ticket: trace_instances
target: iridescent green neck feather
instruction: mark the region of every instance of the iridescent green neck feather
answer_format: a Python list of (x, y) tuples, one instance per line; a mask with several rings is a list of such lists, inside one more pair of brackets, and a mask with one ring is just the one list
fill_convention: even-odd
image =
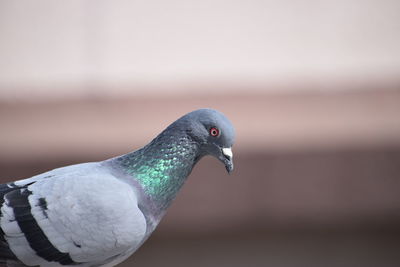
[(160, 208), (167, 208), (172, 200), (173, 200), (197, 161), (199, 160), (200, 156), (198, 144), (184, 134), (172, 136), (164, 132), (157, 137), (149, 144), (141, 149), (118, 158), (119, 163), (133, 179), (136, 179), (143, 189), (146, 194), (154, 201), (160, 205)]

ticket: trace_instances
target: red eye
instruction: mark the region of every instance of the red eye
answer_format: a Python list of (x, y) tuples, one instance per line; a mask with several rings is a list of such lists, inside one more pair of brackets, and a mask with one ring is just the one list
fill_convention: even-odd
[(217, 128), (213, 127), (212, 127), (209, 132), (210, 132), (210, 133), (211, 136), (215, 137), (219, 135), (219, 130)]

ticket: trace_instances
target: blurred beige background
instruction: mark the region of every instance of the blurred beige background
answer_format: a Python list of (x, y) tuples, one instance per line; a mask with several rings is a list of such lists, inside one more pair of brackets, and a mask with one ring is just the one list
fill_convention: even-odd
[(390, 267), (400, 266), (400, 54), (400, 1), (356, 1), (176, 1), (0, 1), (0, 179), (4, 182), (26, 177), (57, 167), (80, 162), (101, 160), (139, 148), (148, 142), (176, 118), (196, 108), (211, 107), (223, 111), (233, 122), (238, 133), (234, 150), (236, 171), (229, 177), (215, 159), (206, 158), (198, 165), (154, 235), (124, 266), (364, 266)]

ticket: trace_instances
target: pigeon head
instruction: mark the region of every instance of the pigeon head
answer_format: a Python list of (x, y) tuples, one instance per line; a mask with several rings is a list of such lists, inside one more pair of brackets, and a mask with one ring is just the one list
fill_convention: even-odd
[(211, 109), (199, 109), (185, 115), (175, 122), (174, 124), (180, 128), (185, 130), (187, 135), (199, 145), (200, 151), (200, 156), (210, 155), (220, 160), (225, 166), (228, 173), (233, 172), (233, 160), (232, 147), (234, 142), (235, 134), (233, 126), (229, 120), (219, 111)]

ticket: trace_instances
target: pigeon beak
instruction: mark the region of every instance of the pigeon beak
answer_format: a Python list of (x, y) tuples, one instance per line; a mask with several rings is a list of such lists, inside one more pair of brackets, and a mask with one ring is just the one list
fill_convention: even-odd
[(233, 156), (232, 149), (230, 148), (222, 148), (222, 156), (220, 159), (225, 165), (225, 167), (227, 171), (229, 174), (233, 171), (234, 167), (233, 162)]

